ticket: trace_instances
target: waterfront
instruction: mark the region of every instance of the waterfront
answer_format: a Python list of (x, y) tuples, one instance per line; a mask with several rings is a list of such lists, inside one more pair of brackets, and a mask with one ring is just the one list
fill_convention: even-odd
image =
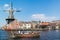
[(40, 31), (40, 37), (38, 38), (14, 38), (16, 39), (9, 38), (8, 32), (6, 31), (0, 30), (0, 40), (60, 40), (60, 30), (56, 30), (46, 31)]

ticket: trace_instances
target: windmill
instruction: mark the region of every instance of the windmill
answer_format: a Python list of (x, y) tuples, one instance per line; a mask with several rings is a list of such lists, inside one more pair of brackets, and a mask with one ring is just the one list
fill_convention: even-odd
[(9, 12), (9, 15), (7, 19), (6, 20), (8, 24), (11, 22), (15, 20), (13, 13), (16, 12), (20, 12), (20, 10), (14, 10), (13, 8), (13, 4), (14, 3), (10, 2), (10, 9), (8, 10), (4, 10), (5, 12)]

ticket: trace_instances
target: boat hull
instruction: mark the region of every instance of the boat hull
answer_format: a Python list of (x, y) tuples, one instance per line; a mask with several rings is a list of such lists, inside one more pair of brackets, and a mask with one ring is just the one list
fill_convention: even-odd
[(40, 37), (40, 33), (34, 33), (30, 34), (14, 34), (15, 38), (33, 38)]

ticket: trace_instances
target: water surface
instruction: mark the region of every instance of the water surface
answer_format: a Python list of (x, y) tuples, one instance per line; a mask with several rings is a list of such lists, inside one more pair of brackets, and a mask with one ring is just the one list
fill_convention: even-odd
[(38, 38), (14, 38), (16, 39), (9, 38), (9, 35), (7, 31), (0, 30), (0, 40), (60, 40), (60, 30), (56, 30), (46, 31), (41, 31), (40, 33), (40, 37)]

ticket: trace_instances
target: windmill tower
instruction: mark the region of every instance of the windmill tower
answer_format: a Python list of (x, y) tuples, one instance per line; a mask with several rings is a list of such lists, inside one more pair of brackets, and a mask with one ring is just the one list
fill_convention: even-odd
[(10, 4), (10, 9), (8, 10), (4, 10), (9, 12), (9, 15), (7, 19), (6, 18), (7, 24), (8, 24), (13, 21), (15, 20), (13, 13), (16, 11), (16, 12), (20, 12), (20, 10), (15, 10), (13, 9), (13, 5), (11, 1)]

